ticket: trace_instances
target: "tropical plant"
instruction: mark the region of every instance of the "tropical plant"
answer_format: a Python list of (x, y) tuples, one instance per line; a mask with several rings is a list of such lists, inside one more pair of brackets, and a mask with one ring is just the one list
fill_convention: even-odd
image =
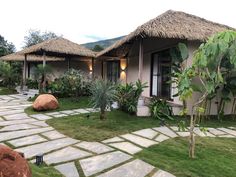
[(20, 80), (20, 78), (19, 74), (18, 74), (16, 69), (11, 66), (10, 63), (1, 61), (0, 64), (0, 77), (2, 81), (1, 81), (3, 86), (10, 88), (14, 88)]
[(52, 73), (52, 70), (50, 66), (48, 65), (38, 64), (40, 65), (37, 65), (35, 72), (35, 77), (37, 81), (38, 79), (38, 84), (39, 92), (41, 93), (46, 92), (46, 88), (47, 84), (48, 75)]
[(149, 104), (149, 108), (151, 113), (151, 116), (160, 120), (163, 122), (165, 122), (166, 119), (171, 120), (173, 120), (171, 107), (169, 106), (166, 100), (158, 98), (159, 97), (153, 97), (150, 102)]
[(111, 82), (106, 80), (98, 79), (93, 84), (91, 88), (91, 94), (92, 92), (91, 99), (91, 104), (92, 104), (94, 108), (100, 108), (100, 119), (102, 120), (106, 119), (106, 109), (110, 108), (116, 97), (116, 86), (112, 83)]
[(39, 83), (38, 85), (38, 81), (30, 78), (29, 77), (26, 81), (26, 84), (29, 89), (38, 89)]
[[(230, 84), (229, 78), (235, 76), (236, 72), (236, 31), (226, 31), (217, 34), (209, 39), (206, 43), (202, 44), (199, 48), (194, 54), (192, 66), (187, 68), (181, 73), (177, 73), (178, 77), (178, 90), (181, 100), (185, 100), (191, 97), (194, 92), (200, 92), (201, 96), (191, 107), (190, 113), (191, 117), (190, 122), (190, 130), (189, 153), (190, 158), (194, 158), (195, 154), (195, 147), (194, 128), (198, 121), (201, 114), (205, 112), (204, 108), (202, 107), (204, 103), (208, 97), (216, 94), (221, 93), (221, 98), (223, 102), (228, 100), (230, 94), (235, 93), (233, 90), (236, 90), (232, 81), (232, 85), (230, 88)], [(222, 102), (221, 104), (220, 114), (224, 114), (224, 105)], [(196, 84), (196, 80), (200, 81)], [(231, 88), (232, 87), (232, 90), (228, 89)]]
[(126, 83), (125, 85), (119, 84), (117, 88), (117, 100), (119, 107), (121, 110), (129, 113), (132, 114), (136, 113), (137, 109), (138, 101), (144, 89), (144, 88), (148, 87), (146, 85), (146, 83), (141, 83), (141, 82), (139, 79), (135, 84), (135, 85), (132, 83)]

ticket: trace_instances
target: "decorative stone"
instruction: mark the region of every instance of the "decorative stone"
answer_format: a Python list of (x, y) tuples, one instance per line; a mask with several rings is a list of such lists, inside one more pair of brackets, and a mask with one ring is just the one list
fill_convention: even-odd
[(69, 162), (71, 163), (67, 163), (55, 166), (55, 170), (56, 169), (66, 177), (79, 177), (79, 175), (75, 165), (74, 162)]
[(167, 172), (162, 170), (158, 170), (152, 177), (175, 177), (175, 176)]
[(46, 164), (50, 165), (51, 164), (61, 163), (63, 162), (70, 161), (82, 158), (89, 156), (93, 155), (92, 154), (72, 147), (66, 147), (66, 148), (53, 152), (44, 156), (44, 160)]
[(24, 153), (26, 158), (31, 158), (38, 154), (44, 154), (49, 152), (55, 150), (71, 145), (77, 143), (78, 141), (71, 138), (62, 138), (64, 139), (59, 139), (42, 143), (29, 146), (17, 149), (17, 151)]
[(59, 104), (57, 100), (53, 95), (49, 94), (43, 94), (39, 95), (36, 99), (33, 104), (33, 109), (37, 111), (50, 110), (54, 110), (58, 108), (59, 106)]
[(167, 127), (165, 126), (160, 127), (152, 128), (155, 130), (172, 138), (174, 138), (178, 136), (176, 133), (173, 133), (175, 132), (171, 130)]
[(120, 142), (116, 143), (113, 143), (109, 144), (109, 145), (121, 150), (126, 152), (130, 154), (134, 154), (141, 151), (142, 149), (139, 147), (129, 142)]
[(22, 138), (9, 141), (7, 142), (9, 143), (16, 147), (25, 146), (25, 145), (29, 145), (37, 143), (39, 143), (47, 141), (46, 139), (38, 135), (32, 135), (34, 136), (30, 136)]
[(144, 129), (142, 130), (141, 130), (133, 132), (132, 133), (146, 138), (153, 139), (158, 133), (155, 131), (151, 129)]
[(86, 141), (79, 143), (74, 146), (76, 146), (92, 152), (95, 153), (99, 154), (107, 152), (114, 150), (113, 148), (112, 150), (112, 148), (102, 144), (98, 142), (84, 142)]
[(119, 137), (115, 137), (113, 138), (112, 138), (102, 141), (103, 143), (107, 143), (120, 142), (125, 140)]
[(42, 134), (42, 135), (47, 137), (48, 138), (52, 140), (55, 139), (63, 138), (66, 136), (62, 134), (54, 130), (55, 131), (51, 131), (43, 133)]
[(85, 175), (86, 176), (90, 176), (103, 171), (104, 170), (109, 168), (126, 161), (132, 158), (130, 155), (123, 153), (119, 151), (115, 151), (117, 152), (111, 152), (109, 153), (96, 156), (85, 159), (79, 161)]
[(21, 130), (17, 131), (9, 132), (0, 133), (0, 142), (3, 141), (9, 140), (22, 137), (31, 135), (44, 132), (49, 131), (54, 129), (51, 127), (44, 127), (46, 128), (41, 128), (26, 130)]
[(137, 160), (132, 161), (121, 166), (111, 170), (98, 176), (99, 177), (144, 177), (150, 173), (154, 168), (154, 167), (142, 161), (137, 159)]
[(161, 142), (166, 140), (170, 138), (169, 137), (162, 134), (158, 135), (155, 139), (156, 141)]
[(14, 151), (10, 148), (6, 146), (0, 145), (0, 176), (5, 177), (29, 177), (33, 176), (31, 174), (30, 168), (27, 162), (19, 153)]
[(147, 147), (151, 146), (155, 144), (157, 144), (157, 142), (144, 138), (134, 135), (130, 134), (127, 134), (120, 136), (134, 143), (143, 147)]

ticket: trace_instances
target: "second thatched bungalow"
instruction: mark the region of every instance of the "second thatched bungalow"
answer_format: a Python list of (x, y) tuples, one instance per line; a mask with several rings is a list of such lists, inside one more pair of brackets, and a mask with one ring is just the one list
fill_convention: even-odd
[[(178, 112), (178, 106), (181, 106), (182, 104), (178, 97), (173, 97), (177, 90), (176, 90), (175, 85), (168, 82), (171, 78), (169, 76), (172, 68), (171, 63), (170, 49), (176, 46), (181, 42), (187, 45), (189, 52), (189, 57), (186, 64), (191, 66), (193, 53), (199, 46), (202, 42), (206, 41), (209, 37), (217, 33), (231, 28), (225, 25), (218, 24), (193, 15), (178, 11), (170, 10), (166, 12), (142, 25), (122, 39), (118, 41), (113, 45), (100, 52), (97, 56), (103, 63), (103, 77), (113, 81), (120, 80), (126, 83), (135, 82), (139, 79), (143, 82), (147, 82), (148, 86), (144, 91), (142, 95), (144, 99), (156, 96), (167, 100), (175, 107), (174, 111)], [(140, 114), (148, 114), (148, 108), (144, 106), (139, 108)], [(187, 107), (191, 106), (198, 95), (194, 95), (194, 98), (187, 102)], [(215, 114), (217, 105), (215, 103), (212, 107), (211, 113)], [(224, 112), (229, 113), (231, 108), (231, 107)]]

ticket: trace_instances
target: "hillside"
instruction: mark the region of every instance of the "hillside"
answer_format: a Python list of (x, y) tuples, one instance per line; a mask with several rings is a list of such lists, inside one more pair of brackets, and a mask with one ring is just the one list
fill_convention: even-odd
[(95, 47), (93, 46), (99, 45), (104, 48), (106, 48), (111, 45), (115, 43), (117, 41), (124, 37), (125, 36), (121, 36), (121, 37), (114, 38), (105, 40), (98, 41), (96, 42), (92, 42), (83, 44), (81, 44), (87, 48), (92, 49)]

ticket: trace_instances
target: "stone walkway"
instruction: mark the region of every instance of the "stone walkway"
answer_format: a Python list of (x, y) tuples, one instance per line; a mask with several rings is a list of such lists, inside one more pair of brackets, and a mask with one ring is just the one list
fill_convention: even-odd
[[(122, 135), (99, 142), (89, 142), (73, 139), (60, 133), (45, 123), (45, 120), (93, 112), (98, 111), (90, 108), (86, 109), (78, 109), (41, 114), (28, 115), (24, 113), (24, 109), (32, 104), (26, 100), (30, 96), (17, 94), (17, 95), (0, 96), (0, 143), (10, 146), (19, 151), (24, 153), (26, 158), (32, 162), (35, 162), (35, 156), (38, 154), (44, 154), (44, 160), (47, 165), (51, 165), (62, 174), (67, 177), (78, 177), (82, 175), (86, 176), (113, 177), (143, 177), (147, 176), (154, 177), (174, 177), (174, 175), (162, 170), (158, 169), (151, 165), (141, 160), (133, 158), (133, 155), (151, 146), (171, 138), (180, 137), (185, 137), (189, 136), (189, 132), (182, 132), (178, 131), (178, 127), (157, 127), (145, 129)], [(236, 138), (236, 127), (231, 127), (225, 128), (208, 128), (208, 132), (204, 134), (197, 127), (194, 131), (196, 136), (206, 137), (223, 137)]]

